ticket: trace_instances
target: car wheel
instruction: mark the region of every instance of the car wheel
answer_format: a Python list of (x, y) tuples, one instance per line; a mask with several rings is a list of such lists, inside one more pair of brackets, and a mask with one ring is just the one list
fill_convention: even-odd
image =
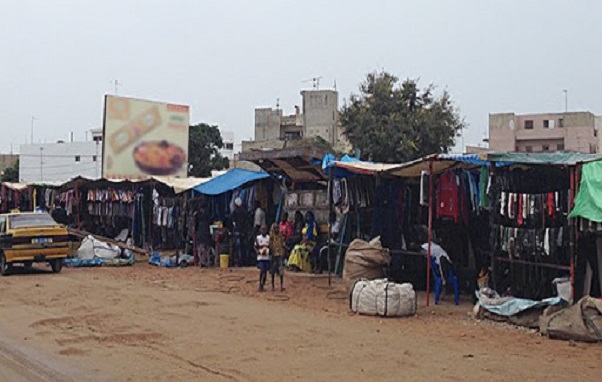
[(61, 271), (62, 267), (62, 259), (56, 259), (50, 261), (50, 265), (53, 273), (58, 273)]
[(7, 262), (4, 253), (0, 253), (0, 274), (3, 276), (9, 275), (10, 273), (11, 267), (10, 263)]

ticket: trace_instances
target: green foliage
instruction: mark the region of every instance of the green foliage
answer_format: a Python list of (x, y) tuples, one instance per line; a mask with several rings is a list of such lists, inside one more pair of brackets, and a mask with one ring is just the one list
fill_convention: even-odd
[(191, 166), (189, 169), (189, 176), (200, 177), (209, 177), (212, 170), (221, 170), (229, 168), (229, 159), (220, 155), (219, 151), (224, 145), (218, 126), (201, 123), (196, 125), (190, 126), (189, 133), (189, 162)]
[(1, 182), (19, 182), (19, 160), (17, 160), (12, 166), (7, 168), (1, 176), (0, 179)]
[(404, 162), (435, 153), (445, 153), (454, 145), (456, 136), (465, 124), (452, 103), (450, 95), (445, 91), (439, 98), (434, 95), (433, 84), (420, 91), (416, 80), (407, 79), (399, 86), (397, 77), (383, 71), (370, 73), (360, 87), (360, 95), (351, 95), (350, 100), (344, 105), (341, 115), (341, 123), (350, 142), (354, 148), (361, 150), (362, 159), (390, 163)]

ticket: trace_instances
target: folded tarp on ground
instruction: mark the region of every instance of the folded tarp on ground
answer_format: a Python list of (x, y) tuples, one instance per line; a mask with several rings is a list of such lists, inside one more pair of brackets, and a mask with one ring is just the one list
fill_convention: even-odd
[(63, 260), (63, 264), (68, 267), (86, 267), (109, 266), (127, 266), (135, 264), (135, 260), (133, 255), (128, 258), (103, 259), (101, 258), (84, 259), (74, 258), (70, 258)]
[(182, 267), (187, 266), (193, 264), (194, 260), (193, 256), (185, 254), (181, 254), (177, 257), (178, 256), (167, 256), (163, 257), (159, 252), (152, 252), (149, 260), (149, 264), (162, 267)]
[(562, 304), (565, 301), (559, 297), (553, 297), (538, 301), (516, 298), (500, 298), (508, 300), (502, 302), (498, 305), (483, 304), (483, 300), (481, 300), (481, 307), (490, 312), (498, 315), (508, 317), (513, 316), (530, 309)]
[(489, 288), (483, 288), (476, 294), (479, 301), (475, 307), (475, 313), (478, 317), (490, 319), (495, 321), (508, 322), (515, 325), (538, 329), (540, 317), (545, 309), (553, 307), (556, 311), (562, 307), (567, 302), (559, 297), (550, 298), (539, 301), (530, 300), (511, 297), (501, 297), (494, 291)]
[(68, 258), (63, 260), (63, 264), (68, 267), (92, 267), (101, 266), (102, 264), (102, 259), (98, 258), (86, 259), (72, 258)]

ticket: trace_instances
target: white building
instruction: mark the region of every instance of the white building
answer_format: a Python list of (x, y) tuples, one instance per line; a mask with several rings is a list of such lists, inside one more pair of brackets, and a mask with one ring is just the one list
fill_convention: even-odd
[(53, 182), (65, 182), (77, 176), (82, 176), (92, 178), (100, 178), (102, 173), (102, 129), (93, 129), (92, 134), (92, 141), (84, 141), (68, 142), (60, 141), (56, 143), (26, 144), (20, 146), (19, 176), (21, 182), (38, 182), (42, 181)]
[(224, 145), (225, 146), (221, 149), (219, 151), (222, 156), (229, 159), (231, 162), (234, 158), (234, 133), (229, 131), (222, 131), (221, 134)]

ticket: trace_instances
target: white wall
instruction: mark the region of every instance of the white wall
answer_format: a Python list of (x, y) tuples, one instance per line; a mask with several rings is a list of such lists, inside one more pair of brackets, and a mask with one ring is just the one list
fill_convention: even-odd
[[(229, 131), (222, 131), (221, 134), (224, 145), (225, 146), (221, 149), (219, 151), (222, 156), (228, 158), (229, 160), (233, 160), (234, 158), (234, 133)], [(232, 148), (227, 148), (230, 144)]]
[[(52, 181), (65, 182), (74, 177), (81, 176), (96, 178), (101, 177), (102, 167), (102, 142), (90, 142), (74, 142), (39, 144), (26, 144), (20, 146), (20, 157), (19, 174), (21, 182)], [(79, 156), (79, 161), (76, 161), (76, 156)]]

